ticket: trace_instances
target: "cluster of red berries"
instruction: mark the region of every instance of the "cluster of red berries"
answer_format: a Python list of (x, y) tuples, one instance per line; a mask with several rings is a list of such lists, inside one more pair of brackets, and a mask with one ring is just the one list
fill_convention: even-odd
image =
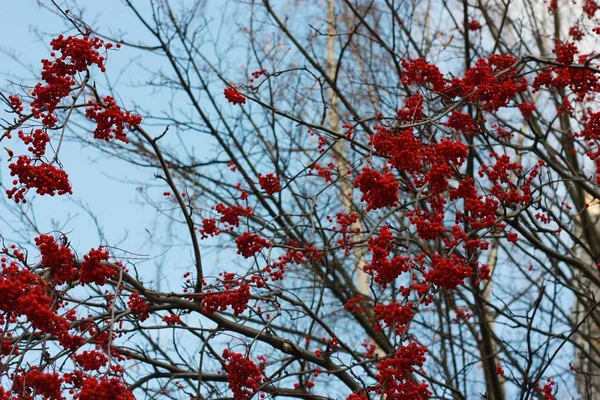
[(476, 136), (479, 134), (480, 130), (469, 114), (463, 113), (459, 111), (453, 111), (444, 125), (453, 129), (458, 132), (462, 133), (468, 136)]
[(553, 52), (556, 54), (557, 62), (562, 65), (555, 65), (548, 67), (537, 74), (533, 82), (532, 86), (535, 92), (542, 87), (554, 88), (558, 90), (563, 90), (568, 87), (576, 96), (577, 101), (582, 101), (588, 97), (592, 99), (594, 94), (600, 89), (600, 83), (597, 78), (596, 73), (588, 69), (582, 68), (570, 68), (573, 63), (585, 64), (588, 59), (588, 55), (578, 55), (578, 47), (573, 43), (562, 43), (556, 39)]
[(73, 389), (69, 390), (75, 400), (88, 400), (101, 398), (105, 399), (126, 400), (136, 400), (132, 392), (128, 390), (126, 386), (119, 377), (103, 376), (97, 377), (84, 374), (80, 371), (64, 375), (65, 382), (71, 384)]
[(259, 183), (261, 187), (268, 195), (272, 195), (280, 191), (281, 191), (281, 187), (280, 182), (277, 176), (273, 173), (270, 173), (266, 175), (259, 174), (258, 177)]
[(50, 141), (50, 137), (46, 131), (42, 129), (34, 129), (31, 134), (26, 134), (21, 129), (18, 133), (18, 137), (22, 140), (25, 145), (29, 145), (28, 150), (30, 152), (37, 158), (41, 158), (45, 154), (47, 145)]
[(363, 312), (364, 308), (360, 304), (363, 300), (363, 296), (361, 295), (357, 295), (349, 300), (344, 304), (344, 308), (350, 312), (352, 313), (359, 312), (357, 313)]
[(426, 383), (418, 381), (411, 376), (416, 367), (422, 367), (425, 361), (425, 353), (427, 349), (413, 342), (405, 346), (400, 347), (392, 358), (385, 359), (379, 362), (377, 366), (378, 372), (377, 377), (378, 385), (375, 391), (379, 394), (383, 394), (390, 399), (407, 399), (422, 400), (429, 399), (431, 394)]
[(225, 361), (225, 369), (227, 373), (228, 384), (236, 400), (245, 400), (249, 399), (258, 392), (261, 385), (265, 380), (262, 370), (251, 360), (246, 357), (242, 354), (233, 352), (225, 348), (222, 354)]
[(142, 122), (142, 117), (129, 111), (124, 111), (119, 107), (111, 96), (106, 96), (101, 103), (92, 101), (88, 101), (88, 107), (86, 110), (86, 117), (92, 121), (96, 121), (96, 127), (93, 132), (94, 138), (107, 141), (115, 139), (127, 143), (129, 142), (126, 136), (125, 127), (133, 128)]
[(42, 257), (41, 261), (42, 265), (50, 270), (52, 279), (58, 284), (62, 284), (70, 281), (76, 278), (78, 272), (75, 266), (73, 252), (67, 247), (59, 245), (51, 235), (41, 235), (35, 238), (35, 243), (39, 250)]
[(50, 42), (54, 52), (50, 53), (53, 58), (58, 51), (60, 55), (53, 60), (42, 59), (43, 68), (41, 76), (47, 85), (37, 83), (32, 93), (34, 99), (31, 103), (32, 111), (35, 118), (41, 118), (44, 125), (50, 129), (56, 125), (57, 119), (54, 112), (61, 100), (69, 95), (72, 88), (76, 83), (75, 76), (95, 64), (104, 72), (105, 68), (104, 63), (105, 57), (100, 54), (100, 49), (107, 46), (101, 38), (85, 36), (80, 37), (74, 36), (65, 37), (61, 35)]
[[(334, 226), (332, 229), (337, 232), (341, 234), (341, 238), (337, 240), (337, 244), (343, 248), (346, 256), (350, 255), (350, 253), (354, 246), (352, 242), (352, 238), (354, 234), (360, 233), (360, 228), (357, 227), (353, 228), (353, 226), (357, 223), (358, 219), (358, 214), (354, 212), (349, 214), (343, 213), (341, 212), (336, 215), (336, 222), (338, 226)], [(332, 219), (328, 216), (328, 220), (332, 221)]]
[(555, 387), (556, 383), (553, 379), (549, 378), (547, 378), (545, 383), (544, 386), (540, 387), (540, 383), (536, 381), (536, 386), (541, 394), (543, 395), (544, 400), (554, 400), (556, 399), (554, 391), (555, 391)]
[(364, 267), (365, 272), (372, 274), (375, 282), (385, 288), (403, 273), (408, 271), (410, 267), (409, 262), (409, 257), (395, 256), (390, 259), (390, 252), (394, 246), (392, 243), (394, 239), (393, 234), (388, 226), (383, 226), (380, 230), (378, 235), (368, 239), (368, 250), (372, 255), (371, 262)]
[(404, 123), (414, 123), (419, 121), (423, 119), (423, 111), (424, 99), (422, 95), (417, 93), (408, 98), (405, 103), (404, 108), (397, 111), (397, 116), (400, 121)]
[(172, 313), (170, 314), (165, 316), (161, 319), (166, 323), (166, 325), (170, 326), (181, 325), (182, 323), (180, 316)]
[(218, 213), (222, 215), (221, 216), (218, 221), (223, 225), (222, 229), (217, 226), (217, 219), (213, 218), (207, 218), (202, 220), (202, 228), (198, 230), (203, 238), (220, 235), (219, 234), (224, 231), (233, 231), (234, 227), (239, 227), (240, 223), (240, 218), (245, 217), (250, 217), (254, 215), (253, 210), (249, 207), (245, 207), (236, 205), (232, 206), (227, 206), (221, 203), (212, 208)]
[(242, 255), (245, 259), (251, 257), (260, 252), (265, 248), (271, 247), (271, 243), (267, 240), (261, 237), (257, 234), (252, 234), (248, 232), (244, 232), (244, 233), (236, 238), (235, 241), (237, 248), (237, 253)]
[(138, 317), (140, 321), (144, 321), (149, 317), (150, 305), (143, 297), (139, 292), (134, 292), (129, 296), (128, 305), (132, 313)]
[(396, 206), (398, 201), (399, 196), (398, 192), (399, 188), (398, 182), (391, 171), (384, 170), (383, 173), (369, 167), (364, 167), (360, 175), (354, 180), (354, 187), (360, 189), (362, 193), (361, 201), (367, 202), (366, 211), (375, 210), (383, 208)]
[(478, 104), (481, 109), (490, 112), (494, 112), (503, 107), (505, 107), (520, 93), (526, 91), (528, 86), (527, 82), (524, 77), (519, 77), (515, 68), (517, 61), (515, 57), (504, 55), (493, 55), (486, 59), (479, 59), (474, 66), (465, 72), (464, 78), (453, 78), (445, 89), (445, 95), (451, 98), (459, 96), (469, 103)]
[(56, 167), (52, 164), (42, 162), (38, 164), (28, 156), (24, 155), (18, 157), (16, 162), (9, 164), (10, 175), (18, 178), (13, 181), (14, 185), (21, 184), (7, 190), (6, 193), (9, 199), (14, 199), (17, 203), (21, 202), (26, 203), (25, 195), (29, 189), (35, 189), (38, 194), (52, 196), (57, 195), (72, 194), (72, 188), (66, 172)]
[(332, 183), (334, 182), (333, 175), (335, 166), (334, 163), (329, 163), (325, 166), (324, 166), (319, 163), (314, 163), (311, 168), (312, 170), (307, 174), (312, 175), (313, 175), (312, 169), (313, 171), (314, 169), (317, 173), (316, 175), (324, 179), (326, 183)]
[(427, 281), (446, 289), (454, 289), (459, 285), (463, 284), (465, 279), (469, 278), (473, 273), (473, 267), (470, 266), (464, 258), (455, 254), (448, 256), (444, 256), (437, 254), (433, 254), (431, 257), (431, 263), (430, 268), (424, 276)]
[(461, 321), (466, 321), (471, 318), (473, 317), (473, 313), (470, 311), (468, 307), (459, 307), (452, 310), (455, 314), (455, 318), (453, 318), (453, 322), (455, 323), (459, 323)]
[(263, 273), (268, 273), (272, 280), (282, 280), (285, 272), (285, 269), (288, 264), (295, 264), (300, 265), (313, 261), (317, 262), (322, 256), (322, 252), (315, 248), (310, 246), (306, 246), (302, 249), (297, 248), (299, 245), (297, 241), (291, 240), (285, 254), (278, 256), (276, 261), (272, 262), (270, 266), (263, 268)]
[(9, 95), (8, 98), (9, 102), (9, 106), (10, 106), (12, 110), (18, 114), (22, 113), (24, 110), (22, 99), (18, 96), (13, 95)]
[(407, 325), (410, 323), (415, 313), (414, 303), (410, 302), (404, 304), (397, 302), (393, 302), (388, 304), (376, 304), (374, 310), (377, 320), (385, 327), (392, 327), (398, 336), (399, 335), (403, 334)]
[(115, 277), (119, 274), (114, 268), (107, 263), (109, 256), (109, 251), (100, 247), (97, 249), (91, 249), (87, 254), (83, 256), (83, 261), (81, 264), (79, 274), (79, 279), (81, 284), (88, 284), (92, 283), (100, 285), (105, 284), (107, 280)]
[(482, 29), (483, 27), (479, 22), (475, 20), (471, 20), (467, 25), (467, 29), (470, 31), (477, 31)]
[(261, 76), (267, 73), (267, 71), (264, 67), (263, 69), (252, 72), (251, 74), (253, 78), (253, 79), (257, 79)]
[[(4, 399), (25, 398), (32, 399), (36, 396), (41, 396), (45, 399), (60, 400), (65, 398), (62, 394), (62, 386), (64, 379), (57, 373), (46, 373), (36, 368), (32, 368), (28, 372), (16, 374), (13, 379), (13, 388), (12, 392), (0, 393), (0, 398)], [(18, 397), (11, 397), (10, 394), (18, 395)]]
[(107, 356), (103, 353), (96, 350), (90, 351), (84, 351), (81, 353), (73, 356), (74, 361), (85, 371), (99, 371), (103, 367), (107, 365), (109, 360)]
[(70, 335), (69, 330), (72, 323), (64, 317), (57, 315), (52, 305), (52, 299), (48, 293), (47, 283), (38, 275), (33, 273), (27, 269), (20, 268), (16, 262), (7, 262), (3, 257), (2, 266), (2, 272), (0, 276), (0, 311), (4, 314), (18, 316), (24, 316), (34, 329), (50, 334), (56, 337), (61, 345), (67, 348), (71, 348), (83, 344), (81, 338), (75, 338)]
[(246, 309), (251, 296), (250, 291), (250, 287), (247, 282), (241, 279), (234, 279), (234, 275), (229, 273), (224, 275), (221, 285), (214, 288), (205, 288), (201, 301), (201, 305), (205, 314), (211, 314), (217, 311), (226, 311), (228, 307), (231, 307), (236, 315), (243, 313)]
[(436, 92), (443, 92), (445, 89), (447, 84), (442, 73), (438, 67), (425, 61), (422, 57), (417, 59), (402, 60), (402, 66), (403, 70), (401, 79), (403, 84), (410, 85), (414, 84), (422, 86), (427, 86)]
[(226, 98), (231, 104), (236, 105), (241, 104), (245, 104), (246, 100), (245, 96), (240, 93), (236, 88), (232, 87), (226, 87), (228, 88), (224, 89), (224, 94)]

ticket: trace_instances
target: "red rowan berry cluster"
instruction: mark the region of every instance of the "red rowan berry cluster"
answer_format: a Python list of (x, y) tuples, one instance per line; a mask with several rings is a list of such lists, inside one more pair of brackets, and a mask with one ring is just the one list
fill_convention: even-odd
[(73, 399), (87, 400), (92, 399), (97, 399), (100, 394), (102, 399), (135, 400), (135, 396), (127, 388), (120, 378), (107, 376), (101, 377), (96, 377), (83, 374), (80, 370), (70, 374), (65, 374), (65, 382), (70, 383), (77, 392), (73, 391), (74, 394)]
[(224, 89), (224, 94), (226, 98), (230, 103), (234, 105), (241, 104), (245, 104), (246, 100), (245, 96), (240, 93), (236, 88), (232, 87), (226, 87), (228, 88)]
[(109, 360), (107, 356), (101, 352), (95, 350), (91, 351), (84, 351), (80, 354), (73, 356), (74, 361), (85, 371), (99, 371), (103, 367), (107, 365)]
[(585, 14), (586, 14), (588, 18), (593, 18), (598, 10), (600, 9), (600, 7), (595, 0), (585, 0), (583, 6), (583, 10)]
[(169, 326), (171, 326), (180, 325), (182, 322), (180, 316), (172, 313), (168, 315), (167, 315), (162, 318), (165, 323)]
[(26, 134), (21, 129), (18, 133), (19, 138), (22, 140), (25, 145), (30, 145), (27, 150), (30, 152), (37, 158), (41, 158), (45, 154), (46, 150), (46, 146), (50, 141), (50, 137), (46, 131), (41, 129), (36, 129), (30, 134)]
[(402, 82), (407, 85), (417, 84), (417, 85), (430, 87), (434, 92), (443, 92), (446, 87), (446, 82), (443, 75), (437, 66), (426, 62), (422, 57), (417, 59), (402, 60), (402, 66), (404, 69), (402, 72)]
[(475, 136), (479, 134), (479, 129), (469, 114), (463, 113), (459, 111), (453, 111), (444, 125), (449, 127), (457, 131), (469, 136)]
[(47, 294), (48, 290), (47, 285), (40, 276), (20, 267), (14, 262), (2, 261), (2, 272), (0, 276), (0, 311), (5, 314), (11, 314), (15, 316), (24, 316), (34, 329), (55, 336), (60, 344), (68, 348), (72, 348), (82, 344), (81, 338), (74, 338), (69, 334), (70, 322), (65, 318), (57, 315), (52, 305), (52, 298)]
[(235, 399), (246, 400), (250, 398), (259, 391), (260, 385), (264, 382), (265, 378), (260, 368), (251, 360), (247, 358), (242, 354), (233, 352), (225, 348), (222, 354), (225, 361), (225, 369), (227, 373), (227, 378), (229, 386), (233, 393)]
[(267, 71), (264, 67), (263, 69), (252, 72), (251, 74), (253, 78), (253, 79), (257, 79), (261, 76), (267, 73)]
[(119, 107), (111, 96), (106, 96), (101, 103), (92, 101), (89, 101), (86, 111), (87, 118), (96, 122), (96, 127), (93, 132), (94, 138), (107, 141), (114, 139), (127, 143), (129, 142), (126, 136), (125, 128), (128, 126), (131, 128), (140, 124), (142, 120), (141, 116), (133, 114), (129, 111), (124, 111)]
[(517, 105), (522, 114), (524, 118), (530, 118), (537, 109), (536, 105), (533, 103), (519, 103)]
[(573, 40), (578, 41), (582, 40), (585, 35), (585, 34), (580, 28), (578, 25), (574, 25), (569, 28), (569, 35)]
[(372, 274), (375, 282), (385, 288), (403, 273), (408, 271), (410, 267), (408, 263), (409, 257), (396, 256), (389, 260), (390, 252), (394, 246), (392, 243), (394, 238), (392, 233), (388, 226), (384, 226), (379, 230), (379, 235), (369, 238), (368, 243), (368, 249), (372, 254), (371, 262), (364, 267), (365, 272)]
[(377, 377), (378, 385), (375, 390), (379, 394), (385, 394), (386, 397), (392, 399), (429, 399), (431, 394), (426, 383), (417, 381), (410, 377), (415, 370), (415, 367), (422, 367), (425, 361), (424, 355), (427, 349), (414, 343), (400, 347), (396, 352), (394, 357), (380, 361), (377, 367), (378, 371)]
[[(6, 399), (15, 398), (29, 398), (33, 399), (35, 395), (41, 396), (46, 399), (59, 400), (63, 399), (61, 387), (63, 380), (58, 373), (45, 373), (36, 368), (33, 368), (25, 373), (16, 374), (13, 380), (13, 390), (11, 394), (20, 395), (17, 397), (1, 397)], [(10, 393), (4, 393), (7, 395)]]
[(349, 300), (344, 304), (344, 308), (352, 313), (359, 312), (363, 312), (363, 308), (360, 304), (360, 303), (363, 299), (362, 295), (357, 295), (359, 296), (354, 297)]
[(272, 173), (265, 175), (259, 174), (258, 177), (259, 183), (261, 187), (268, 195), (272, 195), (277, 192), (281, 191), (280, 182), (278, 178), (274, 173)]
[(473, 317), (473, 315), (471, 311), (466, 307), (460, 307), (453, 310), (455, 314), (455, 318), (453, 318), (453, 322), (455, 323), (459, 323), (461, 321), (466, 321), (471, 318)]
[(146, 320), (149, 316), (150, 306), (148, 303), (139, 292), (134, 292), (129, 296), (128, 305), (132, 313), (138, 317), (140, 321)]
[(51, 128), (55, 126), (57, 119), (53, 114), (61, 100), (70, 94), (72, 87), (76, 84), (75, 75), (85, 71), (95, 63), (104, 73), (105, 69), (104, 63), (105, 57), (100, 55), (99, 49), (107, 46), (101, 38), (87, 36), (79, 37), (73, 36), (65, 37), (61, 35), (50, 42), (54, 51), (50, 56), (55, 57), (55, 51), (61, 54), (53, 60), (42, 59), (43, 67), (41, 77), (47, 84), (38, 83), (32, 93), (34, 99), (31, 103), (32, 112), (36, 118), (42, 118), (42, 122), (46, 127)]
[(600, 112), (594, 112), (596, 113), (591, 113), (585, 122), (583, 131), (575, 135), (584, 139), (591, 150), (586, 151), (586, 156), (596, 164), (596, 183), (600, 185)]
[(479, 22), (475, 20), (471, 20), (467, 25), (467, 29), (470, 31), (477, 31), (482, 29), (483, 27)]
[[(360, 233), (360, 227), (352, 228), (354, 224), (358, 221), (358, 214), (353, 212), (353, 213), (348, 214), (340, 212), (336, 216), (336, 222), (338, 226), (334, 226), (332, 229), (337, 232), (341, 234), (341, 238), (337, 242), (337, 244), (343, 247), (345, 252), (345, 255), (348, 256), (353, 248), (352, 238), (354, 234)], [(330, 222), (334, 220), (330, 217), (327, 217)]]
[(446, 228), (443, 224), (444, 215), (442, 210), (438, 207), (432, 212), (425, 211), (418, 209), (406, 213), (406, 216), (410, 219), (411, 224), (415, 226), (418, 236), (423, 239), (430, 240), (434, 240), (439, 237), (442, 233), (446, 232)]
[(346, 132), (345, 137), (350, 140), (352, 139), (355, 133), (355, 127), (351, 124), (346, 123), (342, 125), (343, 130), (344, 129), (346, 129)]
[(467, 102), (480, 105), (483, 110), (493, 112), (508, 105), (518, 94), (527, 90), (527, 82), (524, 77), (519, 78), (515, 69), (517, 61), (515, 57), (503, 55), (493, 55), (486, 59), (480, 59), (476, 62), (475, 66), (466, 71), (463, 79), (453, 78), (446, 89), (446, 95), (452, 97), (459, 96), (464, 98)]
[(221, 214), (220, 221), (222, 223), (228, 225), (230, 229), (232, 229), (239, 226), (241, 217), (250, 217), (254, 215), (253, 210), (249, 207), (236, 206), (232, 206), (228, 207), (221, 203), (215, 206), (214, 210), (220, 214)]
[(369, 400), (369, 398), (367, 395), (360, 393), (352, 393), (345, 399), (348, 400)]
[(220, 285), (212, 289), (206, 288), (201, 300), (201, 303), (204, 313), (211, 314), (217, 311), (226, 311), (228, 307), (231, 307), (236, 315), (243, 313), (246, 309), (251, 296), (250, 291), (250, 287), (246, 281), (242, 279), (234, 279), (234, 274), (228, 273), (224, 277)]
[(377, 320), (383, 323), (383, 327), (392, 327), (397, 335), (403, 334), (407, 325), (410, 323), (415, 313), (414, 303), (410, 302), (403, 304), (397, 302), (393, 302), (385, 305), (380, 303), (375, 305), (374, 310)]
[(552, 379), (551, 378), (547, 378), (545, 383), (544, 386), (540, 387), (540, 383), (536, 381), (536, 386), (540, 392), (543, 396), (544, 400), (556, 400), (555, 393), (554, 394), (556, 382)]
[(263, 69), (255, 71), (251, 73), (252, 78), (249, 79), (250, 85), (249, 84), (249, 89), (254, 89), (255, 87), (253, 83), (254, 83), (254, 81), (263, 75), (264, 75), (268, 72), (267, 71), (264, 67)]
[(375, 126), (376, 134), (371, 137), (371, 143), (378, 154), (389, 157), (388, 163), (400, 171), (402, 171), (414, 174), (421, 172), (423, 164), (421, 149), (424, 147), (420, 140), (415, 136), (412, 129), (406, 129), (399, 132), (394, 132), (383, 126)]
[(30, 157), (24, 155), (17, 158), (17, 161), (9, 165), (10, 175), (18, 178), (12, 182), (15, 185), (20, 184), (20, 186), (9, 189), (6, 192), (9, 199), (14, 199), (17, 203), (21, 202), (26, 203), (25, 195), (29, 189), (36, 189), (37, 194), (55, 196), (56, 195), (72, 194), (72, 190), (67, 173), (51, 164), (43, 163), (36, 164)]
[(361, 201), (365, 201), (367, 204), (366, 211), (375, 210), (387, 207), (392, 207), (397, 205), (399, 188), (398, 183), (392, 172), (385, 170), (381, 173), (369, 167), (364, 167), (360, 175), (354, 180), (354, 187), (360, 189), (362, 193)]
[(428, 281), (440, 287), (447, 289), (455, 289), (458, 285), (463, 284), (465, 279), (471, 276), (473, 272), (473, 268), (469, 266), (466, 260), (460, 256), (454, 255), (447, 257), (442, 256), (438, 254), (433, 254), (431, 257), (431, 265), (429, 271), (424, 275), (427, 280)]
[(109, 252), (101, 247), (97, 249), (91, 249), (87, 254), (83, 256), (83, 261), (80, 266), (79, 277), (81, 284), (85, 284), (94, 283), (100, 285), (106, 284), (107, 279), (115, 278), (118, 274), (117, 271), (107, 264), (106, 262), (109, 258)]
[(423, 108), (424, 100), (422, 94), (416, 93), (410, 97), (406, 100), (404, 108), (397, 111), (397, 116), (400, 121), (406, 123), (412, 123), (417, 122), (423, 119)]
[(271, 279), (275, 281), (283, 279), (286, 267), (289, 264), (295, 264), (299, 265), (307, 263), (312, 260), (316, 262), (322, 257), (322, 253), (315, 248), (307, 246), (303, 249), (298, 249), (299, 243), (294, 240), (290, 240), (289, 246), (286, 250), (286, 253), (277, 257), (277, 261), (272, 262), (271, 265), (264, 268), (263, 272), (268, 273)]
[(600, 84), (594, 72), (583, 68), (570, 68), (573, 63), (585, 64), (588, 58), (585, 54), (578, 57), (578, 49), (574, 43), (570, 43), (564, 44), (557, 40), (553, 51), (556, 55), (558, 63), (563, 65), (555, 65), (548, 67), (536, 75), (532, 85), (534, 91), (538, 91), (542, 87), (554, 88), (559, 90), (563, 90), (568, 87), (576, 96), (576, 101), (583, 101), (586, 97), (591, 96), (600, 89)]
[(456, 218), (456, 222), (465, 222), (473, 229), (479, 229), (493, 226), (496, 222), (496, 211), (499, 205), (498, 201), (490, 197), (486, 197), (479, 195), (476, 188), (474, 179), (470, 178), (461, 181), (458, 188), (450, 190), (449, 200), (455, 200), (462, 199), (464, 202), (464, 211), (458, 212)]
[(67, 283), (77, 276), (77, 270), (74, 264), (74, 255), (69, 248), (59, 245), (51, 235), (41, 235), (35, 238), (35, 243), (39, 250), (42, 257), (41, 261), (42, 265), (50, 269), (54, 281), (58, 284)]
[(265, 248), (271, 247), (271, 243), (267, 240), (263, 238), (256, 234), (250, 234), (249, 232), (245, 232), (236, 238), (235, 241), (237, 248), (237, 253), (240, 254), (245, 258), (251, 257), (260, 252)]
[[(329, 163), (325, 166), (323, 166), (319, 163), (314, 163), (311, 169), (316, 171), (318, 176), (324, 179), (326, 183), (332, 183), (334, 182), (333, 175), (334, 165), (333, 163)], [(309, 171), (309, 175), (311, 175), (314, 173), (311, 171)]]
[(216, 219), (212, 218), (207, 218), (202, 220), (202, 226), (199, 230), (200, 234), (203, 239), (210, 237), (219, 235), (222, 231), (217, 227), (217, 223)]
[(18, 96), (12, 95), (8, 95), (9, 105), (13, 111), (19, 114), (24, 111), (24, 107), (22, 101), (22, 99)]

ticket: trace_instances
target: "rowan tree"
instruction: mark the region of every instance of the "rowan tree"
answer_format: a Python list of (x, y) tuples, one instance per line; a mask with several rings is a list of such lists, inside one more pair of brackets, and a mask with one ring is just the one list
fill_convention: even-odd
[[(596, 0), (506, 1), (461, 0), (411, 1), (381, 0), (331, 0), (320, 2), (222, 1), (219, 21), (203, 18), (214, 2), (125, 1), (120, 6), (146, 34), (135, 39), (100, 21), (93, 27), (80, 2), (47, 5), (68, 31), (51, 38), (49, 54), (41, 54), (34, 87), (13, 82), (1, 96), (13, 119), (4, 122), (0, 141), (8, 154), (5, 208), (31, 222), (9, 228), (31, 239), (10, 244), (3, 233), (0, 282), (0, 399), (275, 398), (368, 400), (451, 398), (521, 399), (600, 398), (599, 294), (600, 192), (600, 57), (596, 51), (600, 26)], [(42, 208), (47, 196), (71, 196), (77, 192), (60, 160), (67, 140), (147, 172), (148, 181), (131, 187), (164, 218), (157, 220), (181, 248), (154, 272), (137, 257), (100, 242), (93, 248), (75, 248), (70, 232), (40, 232), (31, 218), (30, 200)], [(159, 62), (144, 65), (160, 112), (126, 106), (126, 86), (102, 84), (102, 76), (111, 74), (111, 58), (148, 54)], [(150, 240), (151, 258), (173, 244)]]

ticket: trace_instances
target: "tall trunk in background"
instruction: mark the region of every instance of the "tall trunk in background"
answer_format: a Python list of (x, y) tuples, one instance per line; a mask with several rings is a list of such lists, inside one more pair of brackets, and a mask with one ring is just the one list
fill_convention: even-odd
[[(335, 0), (326, 0), (328, 9), (327, 16), (327, 62), (328, 74), (333, 81), (335, 79), (336, 67), (336, 56), (335, 52), (336, 30)], [(366, 264), (366, 252), (364, 246), (359, 246), (354, 249), (353, 257), (356, 286), (360, 295), (366, 299), (370, 299), (370, 282), (369, 275), (362, 269)], [(340, 176), (339, 186), (341, 198), (345, 212), (348, 214), (359, 211), (353, 204), (352, 196), (353, 186), (351, 181), (345, 176)], [(340, 120), (338, 106), (338, 100), (334, 90), (330, 88), (329, 93), (330, 102), (326, 123), (331, 130), (339, 130), (340, 126)], [(338, 141), (333, 145), (333, 150), (336, 155), (335, 161), (337, 170), (341, 172), (346, 171), (349, 167), (345, 142)], [(364, 232), (365, 227), (360, 215), (355, 223), (351, 225), (351, 229)], [(386, 354), (377, 343), (374, 337), (372, 342), (376, 347), (374, 354), (380, 357)], [(365, 307), (365, 311), (372, 316), (372, 311), (371, 307)], [(361, 241), (362, 235), (354, 235), (357, 242)]]
[[(576, 371), (577, 387), (582, 399), (600, 400), (600, 372), (596, 366), (600, 361), (600, 328), (593, 318), (587, 317), (578, 334), (581, 348), (577, 350), (575, 363)], [(586, 194), (585, 201), (590, 206), (582, 211), (578, 224), (579, 235), (597, 257), (600, 243), (590, 243), (586, 238), (600, 237), (600, 203)], [(582, 292), (587, 292), (587, 302), (577, 301), (573, 321), (574, 327), (580, 322), (600, 298), (600, 288), (582, 277), (577, 277), (576, 282)], [(580, 256), (593, 272), (598, 269), (592, 255), (579, 249)]]
[[(327, 0), (328, 15), (327, 32), (327, 62), (328, 74), (332, 80), (335, 78), (336, 64), (335, 43), (336, 37), (335, 18), (335, 0)], [(363, 247), (359, 247), (354, 253), (355, 273), (357, 282), (357, 286), (360, 294), (366, 297), (370, 297), (369, 275), (365, 273), (362, 267), (366, 264), (365, 252)], [(338, 100), (334, 91), (330, 88), (329, 93), (330, 102), (327, 117), (327, 123), (330, 129), (338, 131), (340, 127), (339, 120)], [(349, 179), (345, 177), (340, 177), (340, 183), (341, 199), (346, 213), (350, 213), (356, 211), (353, 206), (351, 194), (353, 187)], [(334, 145), (334, 151), (336, 155), (336, 167), (338, 171), (344, 171), (348, 169), (347, 160), (347, 150), (343, 141), (337, 141)], [(360, 219), (351, 228), (356, 229), (364, 230), (364, 225)]]

